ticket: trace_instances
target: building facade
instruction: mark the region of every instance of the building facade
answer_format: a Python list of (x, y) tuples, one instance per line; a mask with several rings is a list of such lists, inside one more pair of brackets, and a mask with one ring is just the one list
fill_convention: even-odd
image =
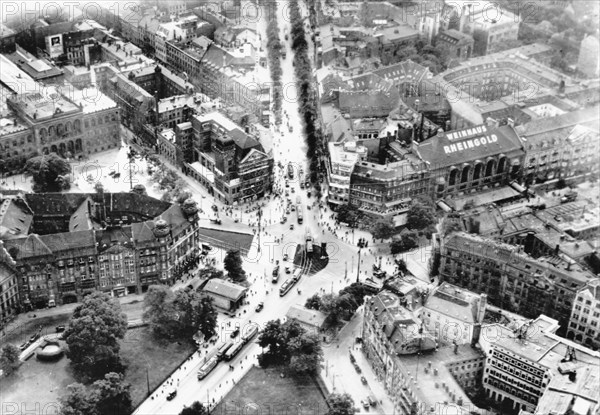
[(596, 350), (600, 349), (600, 279), (593, 279), (588, 282), (585, 287), (581, 288), (577, 293), (570, 318), (567, 334), (567, 338), (573, 339), (577, 342), (583, 344)]
[(28, 235), (4, 239), (6, 249), (16, 263), (15, 267), (20, 274), (19, 287), (22, 305), (27, 308), (36, 308), (81, 301), (86, 294), (96, 290), (106, 292), (115, 297), (145, 292), (151, 284), (173, 284), (183, 263), (196, 258), (199, 244), (196, 203), (190, 200), (174, 205), (133, 193), (89, 195), (85, 194), (26, 194), (22, 197), (32, 209), (35, 222)]

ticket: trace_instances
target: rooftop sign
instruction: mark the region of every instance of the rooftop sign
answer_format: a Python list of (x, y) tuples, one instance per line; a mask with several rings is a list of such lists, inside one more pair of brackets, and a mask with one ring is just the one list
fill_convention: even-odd
[(467, 129), (446, 134), (446, 138), (450, 141), (466, 139), (452, 144), (443, 146), (444, 152), (447, 154), (451, 154), (458, 151), (462, 151), (491, 143), (497, 142), (498, 138), (496, 134), (485, 135), (488, 131), (486, 125), (476, 127)]

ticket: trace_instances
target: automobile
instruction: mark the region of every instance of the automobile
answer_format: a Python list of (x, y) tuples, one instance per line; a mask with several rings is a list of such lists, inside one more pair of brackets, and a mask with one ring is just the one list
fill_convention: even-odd
[(374, 407), (377, 406), (377, 400), (372, 396), (368, 396), (368, 398), (367, 398), (370, 405)]
[(287, 219), (284, 215), (284, 218), (283, 216), (280, 222), (281, 224), (285, 224), (287, 220)]
[(364, 409), (369, 409), (370, 406), (368, 400), (364, 399), (366, 400), (361, 400), (361, 405), (362, 405)]
[(32, 343), (39, 339), (40, 338), (40, 334), (39, 332), (31, 336), (31, 338), (29, 340), (30, 343)]
[(294, 224), (290, 224), (290, 230), (294, 230)]
[(300, 189), (304, 189), (305, 185), (304, 187), (304, 183), (300, 182)]
[(241, 329), (237, 328), (231, 333), (230, 337), (233, 338), (237, 337), (239, 335), (240, 331), (240, 330)]
[(255, 310), (256, 312), (260, 312), (264, 307), (264, 303), (262, 302), (260, 302), (257, 306)]
[(307, 205), (307, 210), (311, 210), (311, 206), (309, 205)]
[(286, 274), (290, 274), (291, 272), (291, 271), (290, 267), (285, 267), (285, 270)]
[(284, 254), (283, 257), (283, 261), (288, 261), (288, 254)]
[(361, 376), (361, 381), (364, 385), (368, 385), (366, 384), (368, 383), (365, 377), (363, 376)]
[(362, 371), (359, 366), (355, 363), (353, 365), (357, 373), (360, 374), (362, 373)]
[(308, 191), (307, 193), (307, 197), (310, 198), (311, 196), (311, 191)]
[(22, 352), (23, 351), (29, 346), (29, 343), (27, 342), (25, 342), (23, 343), (19, 346), (19, 348)]
[(176, 390), (172, 390), (167, 396), (166, 399), (169, 401), (173, 400), (177, 394), (177, 392)]
[(285, 195), (285, 196), (289, 196), (289, 191), (286, 190)]
[(292, 213), (293, 212), (297, 209), (293, 206), (291, 208)]
[(288, 188), (290, 187), (289, 183), (287, 180), (285, 183), (285, 187)]
[(290, 213), (290, 209), (286, 209), (286, 214), (289, 215)]
[(294, 193), (295, 193), (295, 188), (291, 188), (291, 192)]
[(63, 325), (59, 325), (61, 326), (56, 326), (55, 331), (57, 332), (55, 333), (60, 333), (65, 331), (66, 327)]

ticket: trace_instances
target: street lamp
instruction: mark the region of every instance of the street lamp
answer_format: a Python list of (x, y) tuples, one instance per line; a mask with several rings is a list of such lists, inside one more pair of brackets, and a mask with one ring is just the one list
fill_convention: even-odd
[(261, 244), (260, 240), (261, 226), (262, 213), (262, 209), (260, 206), (258, 209), (257, 215), (258, 213), (258, 253), (262, 252), (261, 251)]
[(361, 248), (359, 248), (358, 253), (357, 273), (357, 277), (356, 282), (359, 283), (360, 270), (361, 256)]

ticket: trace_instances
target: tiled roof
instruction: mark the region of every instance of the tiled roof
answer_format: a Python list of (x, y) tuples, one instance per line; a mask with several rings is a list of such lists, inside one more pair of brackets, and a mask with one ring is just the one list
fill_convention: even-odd
[(90, 198), (86, 198), (80, 206), (71, 216), (69, 223), (69, 231), (72, 232), (77, 231), (88, 230), (93, 228), (93, 224), (90, 216), (89, 207)]
[(31, 234), (26, 237), (18, 239), (4, 241), (5, 246), (8, 251), (15, 260), (19, 260), (36, 257), (52, 255), (52, 252), (40, 238), (37, 234)]
[(32, 213), (24, 201), (19, 197), (15, 198), (5, 198), (3, 201), (0, 197), (0, 239), (9, 239), (22, 237), (27, 235), (33, 219)]
[(325, 314), (317, 310), (313, 310), (297, 305), (291, 306), (286, 314), (286, 318), (296, 320), (304, 324), (319, 328), (322, 328), (327, 317)]
[(217, 279), (211, 279), (206, 285), (202, 291), (213, 294), (227, 298), (236, 301), (240, 299), (248, 289), (244, 287), (227, 281)]
[(96, 241), (95, 242), (93, 230), (83, 230), (82, 231), (44, 235), (39, 237), (42, 242), (53, 252), (65, 251), (83, 249), (90, 249), (94, 250)]

